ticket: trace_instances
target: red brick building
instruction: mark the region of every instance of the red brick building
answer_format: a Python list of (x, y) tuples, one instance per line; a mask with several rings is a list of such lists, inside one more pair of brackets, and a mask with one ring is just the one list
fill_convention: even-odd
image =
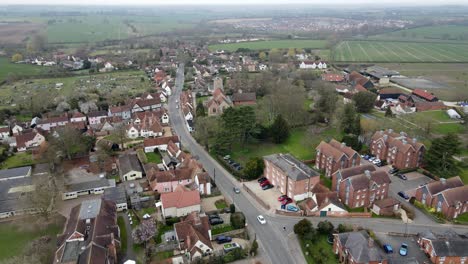
[(452, 232), (448, 232), (442, 235), (431, 233), (433, 232), (426, 232), (422, 233), (419, 233), (417, 242), (421, 248), (430, 259), (432, 263), (443, 264), (447, 263), (454, 264), (464, 264), (468, 262), (468, 240), (466, 237), (462, 237), (457, 234)]
[(362, 230), (363, 231), (334, 234), (334, 240), (333, 249), (334, 253), (338, 255), (339, 263), (354, 264), (387, 264), (388, 262), (387, 258), (383, 251), (374, 241), (368, 234), (366, 231)]
[(433, 181), (426, 184), (416, 189), (415, 199), (420, 202), (424, 205), (430, 206), (435, 196), (439, 193), (445, 190), (453, 188), (460, 187), (464, 185), (462, 181), (459, 176), (458, 176), (447, 179), (441, 178), (441, 181)]
[(254, 93), (234, 93), (231, 97), (231, 101), (233, 102), (234, 106), (245, 105), (255, 105), (256, 103), (256, 94)]
[(463, 186), (445, 190), (437, 194), (432, 200), (431, 207), (435, 207), (437, 212), (442, 212), (446, 218), (450, 220), (456, 218), (461, 214), (468, 212), (468, 185)]
[(391, 129), (378, 131), (372, 136), (370, 148), (371, 153), (381, 160), (385, 160), (389, 164), (391, 164), (395, 167), (400, 169), (409, 168), (415, 168), (421, 165), (426, 148), (422, 143), (418, 142), (416, 138), (410, 139), (405, 132), (396, 133)]
[(339, 197), (344, 204), (351, 208), (363, 207), (370, 207), (375, 201), (384, 199), (388, 197), (389, 185), (391, 181), (387, 172), (385, 171), (377, 171), (370, 169), (369, 165), (363, 165), (357, 167), (346, 169), (333, 175), (332, 184), (332, 188), (337, 191)]
[(317, 153), (316, 157), (315, 166), (317, 169), (324, 170), (327, 177), (331, 177), (332, 174), (337, 171), (337, 170), (356, 166), (360, 165), (360, 155), (356, 151), (349, 147), (345, 143), (341, 143), (333, 139), (328, 143), (323, 141), (318, 145), (316, 149)]
[(305, 164), (289, 154), (274, 154), (264, 157), (265, 168), (264, 175), (281, 193), (286, 195), (295, 200), (302, 200), (309, 196), (312, 189), (320, 180), (319, 173), (315, 171)]

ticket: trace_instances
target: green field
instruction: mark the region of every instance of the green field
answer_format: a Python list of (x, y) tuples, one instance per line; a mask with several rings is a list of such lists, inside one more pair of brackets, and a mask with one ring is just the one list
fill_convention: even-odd
[(371, 37), (372, 39), (389, 40), (405, 40), (409, 41), (420, 40), (448, 41), (468, 41), (468, 26), (456, 25), (443, 25), (439, 26), (431, 26), (408, 29), (401, 30), (383, 34), (376, 35)]
[(460, 44), (431, 43), (401, 42), (367, 41), (343, 41), (335, 47), (333, 54), (333, 59), (338, 62), (440, 62), (468, 62), (468, 45)]
[(9, 74), (13, 74), (17, 76), (25, 76), (38, 75), (43, 73), (46, 72), (46, 67), (39, 66), (28, 64), (21, 64), (11, 63), (9, 58), (1, 57), (0, 58), (0, 82), (4, 81), (7, 77)]
[(240, 48), (247, 48), (253, 50), (267, 50), (275, 48), (281, 49), (294, 48), (302, 48), (321, 49), (325, 49), (326, 43), (328, 43), (324, 40), (270, 40), (268, 41), (263, 41), (247, 42), (235, 43), (221, 44), (211, 45), (208, 47), (210, 51), (220, 50), (235, 51)]

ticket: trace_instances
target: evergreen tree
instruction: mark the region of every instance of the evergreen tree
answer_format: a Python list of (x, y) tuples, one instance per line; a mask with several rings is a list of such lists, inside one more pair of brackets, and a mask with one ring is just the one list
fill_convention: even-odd
[(283, 118), (281, 114), (280, 114), (278, 115), (277, 115), (273, 123), (270, 128), (270, 132), (273, 138), (273, 142), (277, 144), (279, 144), (285, 142), (288, 138), (290, 134), (288, 122)]
[(367, 113), (371, 111), (373, 109), (377, 95), (373, 93), (365, 91), (361, 92), (359, 92), (353, 96), (353, 100), (355, 103), (358, 112), (363, 113)]
[(342, 129), (345, 133), (350, 134), (359, 135), (361, 131), (360, 122), (360, 115), (357, 113), (356, 108), (354, 104), (345, 104), (343, 110), (341, 117), (340, 124), (340, 125)]
[(431, 146), (425, 155), (424, 160), (425, 168), (440, 177), (446, 178), (454, 176), (459, 173), (459, 169), (457, 166), (456, 161), (453, 157), (453, 155), (459, 154), (461, 150), (460, 147), (460, 142), (456, 134), (448, 134), (442, 138), (438, 138), (433, 140)]
[(394, 117), (394, 115), (390, 107), (389, 106), (386, 108), (385, 117)]
[(199, 102), (198, 103), (196, 107), (196, 116), (198, 117), (202, 117), (206, 116), (205, 108), (204, 107), (202, 102), (201, 101)]
[(252, 158), (247, 162), (245, 167), (244, 170), (244, 174), (246, 178), (246, 179), (251, 180), (255, 179), (262, 175), (264, 170), (264, 164), (263, 159), (256, 157), (258, 158)]

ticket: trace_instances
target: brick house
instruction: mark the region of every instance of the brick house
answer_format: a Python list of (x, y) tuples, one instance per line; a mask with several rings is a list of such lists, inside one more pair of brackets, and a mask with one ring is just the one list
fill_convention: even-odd
[(206, 104), (208, 111), (208, 116), (216, 116), (221, 115), (224, 111), (226, 109), (232, 106), (232, 103), (228, 97), (224, 95), (223, 91), (220, 89), (215, 89), (213, 93), (212, 97)]
[(231, 97), (232, 103), (235, 105), (233, 106), (246, 105), (255, 105), (256, 103), (256, 94), (254, 93), (234, 93)]
[(148, 171), (146, 176), (149, 182), (151, 189), (159, 193), (163, 193), (170, 192), (174, 191), (177, 186), (182, 185), (188, 185), (193, 182), (192, 175), (192, 169), (175, 169), (177, 170), (160, 171), (152, 170)]
[(289, 154), (283, 154), (274, 154), (263, 157), (265, 165), (264, 175), (281, 193), (286, 195), (295, 200), (302, 200), (309, 196), (310, 192), (314, 185), (318, 184), (320, 180), (319, 173), (315, 171), (305, 164)]
[(40, 133), (33, 131), (34, 132), (29, 132), (16, 136), (16, 143), (17, 151), (19, 152), (23, 152), (27, 150), (28, 149), (40, 146), (44, 141), (45, 143), (45, 137)]
[(417, 242), (420, 247), (424, 252), (430, 259), (432, 263), (442, 264), (446, 263), (455, 264), (464, 264), (468, 262), (468, 240), (464, 235), (463, 237), (453, 232), (447, 232), (442, 235), (438, 234), (428, 231), (429, 232), (419, 233)]
[(355, 232), (351, 232), (336, 234), (333, 235), (334, 237), (333, 249), (334, 253), (338, 255), (339, 263), (354, 264), (389, 264), (386, 256), (382, 250), (374, 241), (368, 234), (365, 230)]
[(433, 200), (437, 194), (445, 190), (453, 188), (460, 187), (464, 185), (462, 181), (459, 176), (458, 176), (447, 179), (441, 178), (440, 181), (433, 181), (421, 186), (416, 189), (415, 199), (425, 205), (431, 206)]
[(351, 208), (363, 207), (370, 207), (375, 201), (385, 199), (388, 195), (389, 185), (391, 181), (387, 172), (385, 171), (372, 171), (366, 170), (362, 173), (358, 170), (353, 170), (358, 173), (353, 175), (347, 174), (345, 175), (349, 177), (343, 177), (339, 180), (335, 179), (335, 185), (337, 189), (338, 195), (344, 204)]
[(378, 215), (389, 216), (394, 215), (395, 212), (399, 211), (400, 207), (400, 202), (392, 197), (389, 197), (384, 199), (375, 201), (373, 205), (371, 210), (376, 214)]
[(323, 141), (318, 145), (316, 149), (317, 153), (315, 163), (315, 167), (320, 170), (324, 170), (327, 177), (331, 177), (332, 174), (337, 171), (337, 170), (356, 166), (360, 165), (360, 155), (356, 151), (349, 147), (345, 143), (341, 143), (333, 139), (328, 143)]
[(445, 190), (439, 193), (433, 198), (431, 206), (435, 208), (437, 212), (442, 212), (445, 217), (450, 220), (456, 218), (461, 214), (468, 212), (468, 185), (458, 187)]
[(191, 212), (183, 221), (174, 224), (174, 229), (178, 243), (179, 250), (186, 253), (189, 257), (190, 261), (209, 255), (213, 254), (213, 246), (211, 242), (212, 238), (211, 231), (211, 226), (209, 222), (208, 216), (200, 216), (198, 212)]
[(181, 185), (178, 185), (173, 192), (163, 193), (161, 195), (161, 211), (164, 218), (173, 217), (178, 217), (185, 216), (193, 212), (200, 212), (201, 208), (201, 202), (200, 195), (198, 190), (189, 190), (185, 187)]
[(384, 160), (388, 163), (399, 169), (410, 168), (415, 168), (421, 165), (426, 148), (422, 143), (418, 142), (416, 138), (410, 139), (405, 132), (395, 133), (392, 129), (378, 131), (372, 136), (370, 148), (371, 153), (381, 160)]

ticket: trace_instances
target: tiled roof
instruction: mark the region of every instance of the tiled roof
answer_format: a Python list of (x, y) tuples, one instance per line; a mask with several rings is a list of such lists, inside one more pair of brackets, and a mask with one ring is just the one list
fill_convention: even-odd
[(120, 157), (119, 158), (119, 168), (121, 175), (127, 174), (129, 172), (133, 171), (137, 171), (142, 172), (142, 168), (138, 159), (136, 155), (134, 154), (127, 154)]
[(431, 93), (421, 89), (414, 89), (412, 92), (412, 94), (416, 95), (429, 101), (436, 99), (436, 97), (432, 94)]
[(433, 181), (428, 183), (420, 188), (425, 188), (428, 190), (429, 194), (433, 195), (445, 190), (446, 190), (451, 188), (460, 187), (464, 185), (460, 177), (456, 176), (448, 179), (443, 179), (440, 181)]
[(176, 142), (174, 143), (179, 143), (179, 139), (178, 136), (167, 136), (169, 137), (164, 137), (150, 138), (144, 139), (144, 146), (147, 147), (163, 145), (167, 144), (171, 141)]
[(89, 118), (90, 117), (99, 117), (106, 116), (108, 115), (107, 111), (93, 111), (95, 112), (91, 112), (87, 114)]
[(445, 200), (449, 206), (456, 206), (457, 203), (461, 203), (461, 205), (465, 204), (468, 200), (468, 185), (463, 185), (465, 186), (462, 186), (446, 190), (440, 193), (445, 197)]
[(174, 191), (175, 192), (165, 193), (161, 194), (161, 200), (163, 205), (166, 209), (171, 207), (182, 208), (200, 204), (200, 195), (198, 190), (187, 190), (184, 186), (178, 185)]
[(374, 241), (369, 236), (366, 231), (362, 230), (363, 231), (343, 233), (335, 235), (340, 241), (342, 247), (348, 249), (349, 253), (357, 263), (381, 262), (385, 259), (385, 257), (381, 249), (374, 243), (370, 244), (373, 246), (369, 246), (369, 240)]
[[(187, 250), (192, 254), (199, 249), (195, 246), (197, 243), (199, 241), (212, 249), (214, 248), (211, 243), (210, 234), (211, 227), (207, 216), (199, 216), (198, 212), (192, 212), (182, 221), (178, 223), (174, 224), (174, 228), (180, 243), (182, 250)], [(183, 240), (183, 242), (180, 241)]]
[(295, 181), (303, 180), (312, 177), (318, 177), (320, 174), (302, 162), (298, 160), (290, 154), (272, 154), (263, 158), (269, 161), (279, 168), (288, 175), (288, 177)]

